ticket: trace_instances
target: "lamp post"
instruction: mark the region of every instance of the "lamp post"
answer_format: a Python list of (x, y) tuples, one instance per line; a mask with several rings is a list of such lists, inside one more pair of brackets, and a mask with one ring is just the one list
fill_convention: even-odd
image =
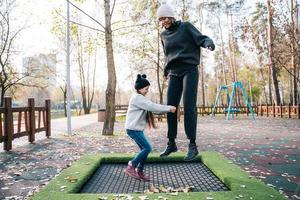
[(67, 110), (67, 129), (68, 135), (71, 135), (71, 116), (70, 99), (71, 88), (70, 85), (70, 20), (69, 5), (69, 1), (67, 0), (67, 36), (66, 41), (67, 39), (66, 48), (66, 71), (67, 89), (67, 93), (66, 91), (67, 97), (67, 106), (66, 104)]

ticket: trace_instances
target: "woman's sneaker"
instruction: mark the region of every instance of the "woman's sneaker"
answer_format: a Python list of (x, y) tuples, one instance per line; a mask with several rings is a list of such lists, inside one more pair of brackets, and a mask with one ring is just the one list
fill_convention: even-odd
[(135, 167), (129, 164), (128, 164), (126, 168), (124, 169), (124, 173), (128, 174), (127, 175), (136, 179), (140, 179), (139, 180), (141, 179), (138, 173), (136, 172)]
[(143, 172), (144, 171), (138, 171), (137, 173), (139, 176), (141, 180), (145, 181), (149, 181), (150, 180), (149, 177), (146, 176)]

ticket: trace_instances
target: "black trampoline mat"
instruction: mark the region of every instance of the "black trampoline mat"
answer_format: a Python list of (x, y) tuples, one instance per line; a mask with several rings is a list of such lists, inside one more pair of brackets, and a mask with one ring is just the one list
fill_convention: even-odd
[(121, 194), (143, 192), (148, 189), (153, 185), (156, 187), (162, 186), (166, 188), (170, 187), (176, 189), (180, 188), (193, 187), (192, 192), (203, 192), (224, 191), (228, 191), (228, 188), (201, 162), (196, 162), (182, 163), (175, 162), (171, 163), (147, 163), (145, 166), (145, 174), (151, 178), (149, 182), (140, 181), (126, 175), (123, 171), (127, 164), (101, 164), (94, 174), (81, 189), (80, 193), (112, 193)]

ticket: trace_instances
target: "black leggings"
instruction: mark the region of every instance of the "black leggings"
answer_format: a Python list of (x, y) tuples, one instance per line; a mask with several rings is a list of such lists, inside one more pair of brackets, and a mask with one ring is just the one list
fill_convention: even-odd
[[(169, 84), (167, 94), (167, 104), (172, 105), (178, 107), (182, 95), (183, 96), (184, 114), (184, 126), (186, 135), (188, 139), (194, 140), (196, 139), (197, 119), (197, 110), (196, 106), (197, 98), (197, 93), (199, 76), (199, 72), (197, 66), (191, 69), (184, 72), (185, 73), (170, 74)], [(177, 109), (176, 112), (167, 114), (168, 130), (168, 139), (175, 139), (177, 135)]]

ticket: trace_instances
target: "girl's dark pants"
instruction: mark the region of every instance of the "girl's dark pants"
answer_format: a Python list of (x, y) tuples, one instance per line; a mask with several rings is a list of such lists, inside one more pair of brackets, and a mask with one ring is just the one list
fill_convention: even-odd
[[(182, 95), (183, 99), (184, 113), (184, 126), (186, 135), (188, 139), (192, 140), (196, 140), (197, 116), (197, 110), (196, 106), (197, 98), (197, 93), (199, 76), (199, 72), (197, 66), (193, 66), (187, 70), (172, 70), (170, 71), (168, 91), (167, 92), (167, 105), (172, 105), (178, 107)], [(175, 139), (177, 136), (177, 109), (176, 112), (167, 114), (168, 130), (168, 139)]]

